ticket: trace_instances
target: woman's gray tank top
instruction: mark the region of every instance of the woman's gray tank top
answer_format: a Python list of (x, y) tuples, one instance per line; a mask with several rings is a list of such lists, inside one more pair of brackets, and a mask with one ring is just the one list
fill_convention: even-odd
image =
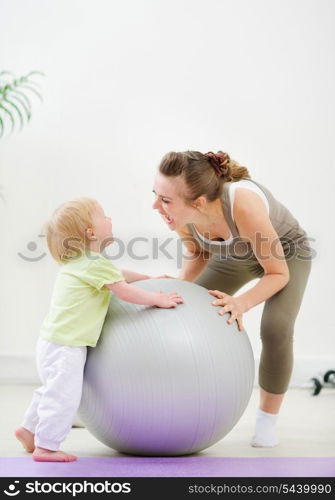
[[(257, 260), (253, 252), (250, 242), (240, 237), (238, 231), (237, 227), (232, 217), (232, 210), (229, 193), (229, 187), (233, 182), (226, 182), (223, 186), (223, 191), (221, 196), (221, 200), (225, 218), (230, 229), (232, 236), (229, 240), (223, 241), (216, 241), (210, 242), (207, 238), (202, 238), (196, 230), (193, 224), (187, 224), (188, 230), (203, 250), (212, 254), (215, 259), (225, 259), (231, 257), (238, 259)], [(269, 217), (272, 224), (278, 235), (284, 249), (285, 257), (294, 253), (300, 246), (306, 250), (308, 246), (306, 239), (307, 235), (298, 222), (288, 209), (274, 197), (270, 191), (259, 183), (248, 178), (248, 181), (253, 182), (264, 194), (268, 202), (269, 208)], [(261, 245), (261, 233), (259, 236)]]

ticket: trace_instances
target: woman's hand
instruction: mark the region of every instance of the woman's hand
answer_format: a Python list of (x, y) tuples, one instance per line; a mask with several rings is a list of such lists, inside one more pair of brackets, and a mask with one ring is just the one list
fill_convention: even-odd
[(232, 324), (236, 320), (240, 331), (244, 330), (242, 315), (247, 310), (243, 302), (240, 298), (231, 296), (227, 294), (217, 290), (209, 290), (210, 294), (218, 299), (211, 303), (215, 306), (225, 306), (217, 312), (221, 315), (230, 312), (231, 315), (227, 322), (228, 324)]

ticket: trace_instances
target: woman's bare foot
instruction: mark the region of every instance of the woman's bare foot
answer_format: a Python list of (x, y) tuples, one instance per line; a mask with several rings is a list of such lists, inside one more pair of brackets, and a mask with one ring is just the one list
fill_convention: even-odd
[(35, 448), (34, 439), (34, 434), (23, 427), (20, 427), (15, 430), (15, 436), (21, 443), (25, 449), (28, 453), (32, 453), (33, 452)]
[(73, 455), (60, 451), (54, 451), (46, 449), (40, 447), (36, 447), (33, 453), (33, 460), (40, 462), (71, 462), (77, 460), (77, 457)]

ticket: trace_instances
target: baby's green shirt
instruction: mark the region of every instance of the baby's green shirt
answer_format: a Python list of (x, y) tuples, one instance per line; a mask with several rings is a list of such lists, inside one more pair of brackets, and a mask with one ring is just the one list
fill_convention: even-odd
[(99, 338), (110, 301), (110, 290), (104, 285), (126, 280), (121, 272), (109, 260), (97, 252), (90, 252), (80, 257), (63, 264), (57, 277), (52, 297), (50, 310), (41, 327), (41, 336), (49, 341), (70, 346), (95, 346)]

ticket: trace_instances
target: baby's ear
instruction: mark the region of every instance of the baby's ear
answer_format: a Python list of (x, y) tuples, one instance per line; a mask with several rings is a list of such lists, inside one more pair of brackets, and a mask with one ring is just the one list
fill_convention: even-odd
[(92, 241), (96, 241), (97, 239), (94, 234), (94, 232), (92, 228), (87, 228), (85, 231), (85, 235), (88, 240)]

